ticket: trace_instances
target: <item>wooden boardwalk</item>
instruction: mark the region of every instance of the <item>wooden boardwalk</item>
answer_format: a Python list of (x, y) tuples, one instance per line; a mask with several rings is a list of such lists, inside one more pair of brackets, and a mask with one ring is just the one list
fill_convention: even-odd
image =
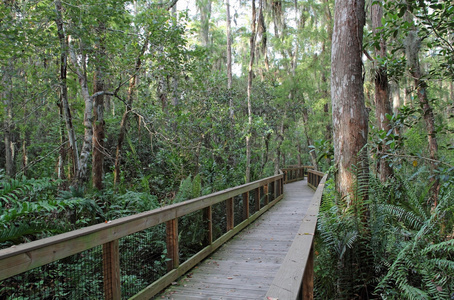
[(284, 185), (284, 198), (267, 212), (224, 245), (210, 257), (203, 261), (175, 284), (156, 297), (156, 299), (256, 299), (263, 299), (282, 263), (306, 213), (314, 192), (307, 185), (307, 181), (300, 181)]

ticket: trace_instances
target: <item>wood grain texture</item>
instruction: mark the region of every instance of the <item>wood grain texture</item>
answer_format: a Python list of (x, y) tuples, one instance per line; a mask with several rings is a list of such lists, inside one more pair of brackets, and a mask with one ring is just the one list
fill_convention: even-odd
[(206, 259), (173, 285), (155, 299), (263, 299), (275, 277), (297, 233), (299, 227), (305, 216), (314, 193), (305, 182), (301, 181), (285, 185), (285, 198), (279, 202), (273, 201), (269, 204), (275, 206), (260, 217), (230, 241), (222, 246), (210, 257)]
[[(303, 299), (309, 299), (313, 293), (310, 289), (313, 285), (313, 282), (308, 282), (313, 274), (309, 271), (305, 274), (306, 267), (309, 261), (309, 267), (313, 267), (310, 260), (311, 256), (313, 239), (317, 222), (317, 217), (324, 187), (327, 176), (326, 174), (321, 181), (312, 199), (296, 235), (288, 252), (278, 272), (266, 294), (266, 297), (289, 300), (298, 299), (298, 295), (303, 295)], [(303, 275), (307, 275), (306, 280), (303, 284)], [(308, 290), (301, 291), (301, 285)]]

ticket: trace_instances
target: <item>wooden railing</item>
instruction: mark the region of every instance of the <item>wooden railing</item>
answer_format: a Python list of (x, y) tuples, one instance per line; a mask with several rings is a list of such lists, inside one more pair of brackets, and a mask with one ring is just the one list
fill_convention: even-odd
[(306, 175), (308, 170), (314, 168), (311, 166), (302, 166), (300, 167), (296, 166), (292, 166), (285, 168), (281, 169), (284, 175), (284, 183), (288, 183), (300, 180), (304, 180), (304, 178)]
[(276, 276), (264, 299), (284, 299), (288, 300), (301, 299), (313, 299), (314, 261), (314, 246), (313, 241), (317, 222), (317, 218), (327, 174), (312, 170), (308, 170), (308, 184), (317, 188), (306, 214), (295, 238)]
[(325, 174), (321, 172), (313, 170), (308, 170), (307, 179), (308, 177), (308, 184), (312, 189), (316, 190), (321, 181)]
[[(102, 267), (105, 299), (121, 299), (119, 240), (134, 233), (145, 230), (164, 223), (166, 227), (167, 263), (167, 273), (162, 277), (145, 288), (132, 298), (137, 299), (149, 299), (185, 273), (265, 212), (277, 202), (283, 198), (283, 183), (303, 178), (306, 167), (285, 169), (277, 175), (205, 196), (160, 208), (154, 210), (92, 226), (36, 241), (11, 247), (0, 251), (0, 282), (5, 279), (33, 269), (62, 259), (102, 245)], [(178, 234), (178, 219), (187, 215), (202, 210), (205, 220), (207, 236), (200, 238), (206, 242), (207, 246), (180, 265)], [(212, 206), (225, 201), (226, 232), (213, 242)], [(234, 224), (234, 197), (242, 197), (243, 220), (238, 224)], [(255, 213), (250, 214), (249, 204), (250, 193), (254, 193)]]

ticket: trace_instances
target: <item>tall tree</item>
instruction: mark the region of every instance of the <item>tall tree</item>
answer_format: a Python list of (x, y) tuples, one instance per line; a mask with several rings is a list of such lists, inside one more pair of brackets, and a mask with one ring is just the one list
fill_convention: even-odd
[[(386, 42), (384, 38), (380, 36), (382, 24), (381, 22), (383, 17), (383, 8), (381, 3), (376, 3), (371, 7), (372, 24), (373, 32), (378, 40), (378, 44), (375, 48), (375, 55), (376, 57), (374, 63), (375, 76), (374, 80), (375, 86), (375, 103), (377, 123), (378, 129), (388, 132), (391, 128), (390, 122), (386, 115), (392, 115), (392, 111), (389, 96), (389, 86), (386, 66), (380, 63), (386, 56)], [(380, 181), (384, 182), (393, 175), (393, 171), (386, 159), (380, 159), (379, 170)], [(388, 150), (389, 146), (385, 144), (381, 148), (385, 152)]]
[(406, 39), (406, 47), (407, 67), (413, 80), (420, 106), (423, 111), (423, 116), (427, 131), (427, 136), (430, 159), (432, 160), (431, 165), (432, 178), (431, 179), (432, 187), (431, 192), (431, 199), (432, 205), (436, 206), (440, 186), (438, 178), (435, 175), (435, 169), (437, 168), (438, 150), (438, 145), (436, 136), (435, 121), (433, 110), (429, 102), (428, 95), (428, 86), (425, 80), (420, 66), (419, 55), (421, 44), (421, 39), (418, 34), (418, 30), (414, 23), (413, 17), (409, 9), (405, 14), (408, 23), (413, 24), (407, 34)]
[(252, 13), (251, 26), (250, 49), (250, 56), (248, 68), (248, 73), (247, 96), (248, 118), (248, 124), (246, 136), (246, 183), (250, 182), (251, 178), (251, 141), (252, 129), (251, 131), (252, 123), (252, 83), (254, 74), (253, 73), (253, 68), (255, 53), (256, 27), (256, 20), (257, 16), (256, 11), (255, 0), (252, 0)]
[[(334, 135), (333, 134), (334, 156), (337, 170), (336, 177), (336, 189), (342, 197), (347, 197), (353, 193), (356, 179), (352, 169), (355, 164), (358, 168), (360, 163), (364, 163), (366, 156), (360, 154), (367, 142), (368, 130), (368, 113), (365, 106), (363, 89), (362, 62), (361, 58), (362, 54), (363, 27), (365, 23), (365, 0), (336, 0), (335, 5), (334, 27), (333, 31), (331, 62), (331, 91)], [(364, 173), (369, 171), (365, 169), (360, 171)]]

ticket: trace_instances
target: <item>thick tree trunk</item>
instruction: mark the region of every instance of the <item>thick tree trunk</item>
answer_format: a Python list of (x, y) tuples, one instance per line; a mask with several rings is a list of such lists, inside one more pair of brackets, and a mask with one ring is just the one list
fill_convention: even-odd
[(362, 162), (368, 156), (360, 154), (367, 142), (368, 130), (368, 113), (365, 107), (364, 99), (362, 69), (362, 48), (363, 28), (365, 21), (364, 0), (344, 0), (335, 2), (335, 11), (331, 60), (332, 64), (331, 75), (331, 92), (334, 133), (333, 137), (335, 161), (337, 169), (336, 180), (336, 189), (342, 197), (347, 197), (347, 204), (351, 204), (356, 178), (351, 166), (365, 166), (357, 172), (362, 173), (368, 173), (367, 163)]
[(247, 95), (248, 117), (248, 127), (246, 137), (246, 183), (250, 182), (251, 178), (251, 136), (252, 132), (251, 128), (252, 124), (252, 108), (251, 99), (252, 89), (253, 71), (253, 67), (255, 51), (256, 26), (256, 11), (255, 0), (252, 0), (252, 17), (250, 45), (250, 59), (248, 69), (248, 76)]
[(211, 16), (212, 4), (212, 0), (197, 0), (197, 2), (196, 3), (200, 13), (201, 31), (200, 35), (200, 39), (203, 46), (206, 47), (210, 44), (209, 37), (210, 22)]
[[(389, 86), (386, 66), (382, 66), (377, 63), (378, 56), (382, 58), (386, 57), (386, 42), (382, 37), (380, 40), (380, 47), (374, 50), (376, 54), (375, 69), (375, 76), (374, 80), (375, 84), (375, 100), (377, 124), (378, 128), (387, 132), (388, 132), (391, 127), (390, 122), (386, 116), (386, 114), (392, 115), (391, 105), (389, 99)], [(372, 25), (374, 34), (380, 34), (379, 27), (383, 27), (381, 22), (383, 15), (383, 9), (381, 4), (372, 5)], [(386, 159), (380, 159), (379, 168), (379, 177), (382, 182), (386, 182), (389, 178), (393, 176), (393, 171)], [(386, 145), (382, 145), (382, 150), (385, 154), (388, 150), (390, 146)]]

